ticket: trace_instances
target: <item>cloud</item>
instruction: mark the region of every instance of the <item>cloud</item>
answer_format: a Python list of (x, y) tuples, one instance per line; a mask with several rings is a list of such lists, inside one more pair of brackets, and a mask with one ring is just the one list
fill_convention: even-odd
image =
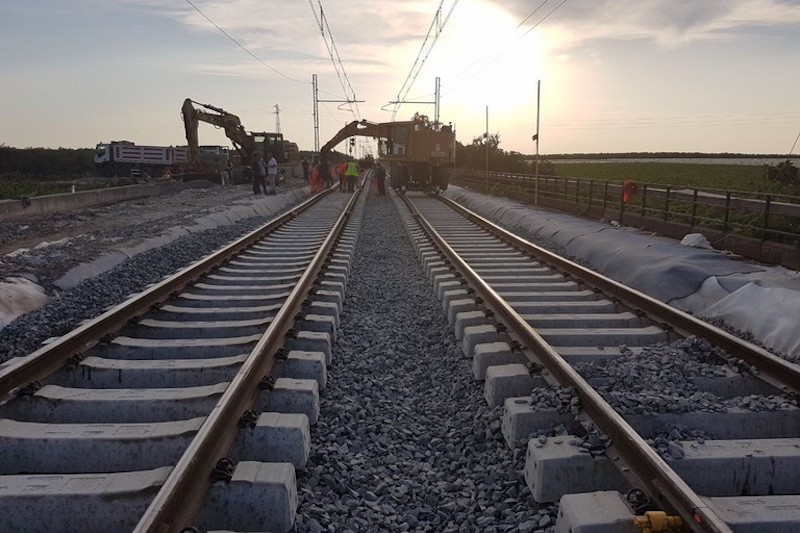
[[(796, 1), (761, 0), (642, 0), (635, 2), (620, 2), (616, 0), (571, 0), (562, 6), (541, 26), (541, 30), (560, 35), (555, 47), (568, 48), (585, 45), (595, 40), (647, 40), (665, 47), (677, 47), (697, 41), (734, 38), (737, 32), (763, 26), (782, 26), (787, 27), (800, 25), (800, 4)], [(495, 2), (498, 6), (511, 12), (521, 20), (532, 12), (530, 0), (504, 0)], [(526, 24), (526, 28), (536, 23), (558, 5), (556, 1), (550, 0)]]
[[(177, 4), (174, 0), (128, 0), (125, 4), (128, 8), (139, 9), (174, 20), (194, 31), (209, 33), (220, 33), (210, 20), (243, 46), (260, 57), (259, 50), (270, 50), (272, 57), (284, 57), (288, 54), (299, 54), (307, 58), (331, 62), (316, 20), (320, 17), (318, 3), (313, 1), (317, 17), (308, 2), (280, 0), (191, 0), (203, 15), (186, 2)], [(385, 53), (386, 49), (421, 40), (433, 14), (430, 2), (375, 2), (371, 0), (352, 0), (347, 2), (323, 4), (325, 18), (346, 67), (351, 63), (373, 66), (384, 64), (380, 59)]]

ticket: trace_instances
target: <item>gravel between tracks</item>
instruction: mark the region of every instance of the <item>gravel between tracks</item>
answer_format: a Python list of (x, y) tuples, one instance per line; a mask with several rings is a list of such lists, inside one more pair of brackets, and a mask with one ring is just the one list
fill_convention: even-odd
[(451, 331), (441, 307), (416, 260), (399, 214), (390, 200), (370, 195), (360, 234), (339, 333), (334, 349), (329, 385), (321, 401), (321, 418), (313, 429), (311, 455), (307, 470), (298, 479), (300, 503), (295, 531), (425, 531), (538, 532), (555, 521), (556, 506), (537, 509), (523, 480), (524, 450), (508, 451), (500, 433), (501, 409), (489, 409), (483, 398), (481, 385), (473, 380), (471, 369)]

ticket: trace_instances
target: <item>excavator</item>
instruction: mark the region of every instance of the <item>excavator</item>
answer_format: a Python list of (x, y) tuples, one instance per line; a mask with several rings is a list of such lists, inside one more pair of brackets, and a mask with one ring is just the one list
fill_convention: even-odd
[(297, 163), (299, 152), (297, 144), (285, 141), (281, 133), (249, 132), (245, 130), (239, 117), (219, 107), (194, 101), (187, 97), (182, 106), (182, 114), (189, 151), (189, 166), (198, 178), (204, 174), (213, 173), (223, 169), (209, 162), (202, 152), (198, 138), (199, 122), (206, 122), (224, 130), (225, 135), (230, 139), (238, 155), (233, 161), (234, 172), (233, 183), (244, 183), (250, 180), (250, 165), (254, 153), (261, 153), (263, 157), (270, 151), (279, 164), (279, 169), (291, 171), (291, 167)]
[(449, 173), (455, 162), (455, 133), (452, 126), (430, 122), (425, 115), (416, 114), (411, 121), (375, 123), (364, 120), (350, 122), (336, 134), (320, 149), (320, 158), (327, 158), (334, 147), (348, 137), (361, 136), (378, 138), (379, 158), (384, 162), (390, 175), (391, 186), (400, 191), (410, 190), (414, 189), (435, 192), (447, 189), (449, 179)]

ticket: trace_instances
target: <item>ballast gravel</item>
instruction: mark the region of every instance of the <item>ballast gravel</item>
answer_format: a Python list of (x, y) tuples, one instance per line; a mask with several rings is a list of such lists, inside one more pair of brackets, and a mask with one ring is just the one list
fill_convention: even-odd
[(422, 531), (539, 532), (554, 524), (558, 506), (542, 506), (535, 503), (523, 479), (524, 452), (507, 450), (500, 431), (501, 408), (489, 408), (483, 399), (481, 385), (473, 380), (472, 372), (415, 257), (399, 215), (390, 199), (370, 196), (364, 216), (326, 390), (321, 400), (321, 419), (312, 430), (311, 456), (306, 471), (298, 477), (299, 505), (295, 530), (299, 532)]
[(281, 213), (277, 212), (267, 217), (254, 217), (241, 220), (235, 224), (189, 234), (166, 245), (138, 254), (109, 271), (89, 279), (62, 293), (51, 302), (18, 318), (0, 331), (0, 362), (34, 352), (46, 339), (67, 334), (82, 321), (96, 317), (109, 307), (120, 303), (130, 296), (143, 290), (149, 285), (156, 282), (253, 230)]

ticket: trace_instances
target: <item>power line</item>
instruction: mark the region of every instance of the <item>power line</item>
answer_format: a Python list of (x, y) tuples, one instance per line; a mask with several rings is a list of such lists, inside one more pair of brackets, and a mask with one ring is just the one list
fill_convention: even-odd
[[(464, 86), (463, 82), (471, 79), (481, 72), (484, 66), (488, 63), (494, 62), (508, 51), (510, 42), (491, 58), (488, 53), (479, 60), (474, 62), (455, 76), (451, 81), (451, 86), (457, 87), (448, 94), (452, 95), (462, 90)], [(569, 0), (563, 0), (526, 31), (515, 40), (518, 41), (522, 39), (546, 20), (565, 4)], [(548, 0), (543, 0), (530, 14), (520, 21), (513, 31), (518, 30), (532, 17), (550, 1)], [(461, 84), (456, 86), (456, 81), (462, 78)], [(473, 73), (467, 77), (463, 78), (469, 72)]]
[[(313, 4), (312, 0), (308, 0), (318, 27), (319, 27), (322, 37), (331, 60), (337, 77), (345, 95), (345, 100), (356, 100), (354, 91), (345, 71), (340, 55), (333, 39), (333, 36), (322, 6), (321, 0), (317, 0), (320, 10), (320, 15), (318, 16)], [(351, 103), (347, 102), (353, 115), (360, 120), (360, 112), (356, 102), (356, 110), (354, 111)], [(330, 38), (330, 44), (325, 33), (326, 27)], [(347, 87), (349, 87), (352, 99), (348, 93)], [(345, 86), (345, 79), (347, 83)]]
[(799, 131), (797, 136), (790, 151), (789, 150), (788, 155), (791, 155), (794, 151), (798, 143), (798, 140), (800, 140), (800, 131)]
[[(406, 98), (423, 67), (439, 36), (449, 20), (459, 0), (454, 0), (444, 20), (440, 23), (444, 0), (440, 0), (440, 3), (435, 13), (429, 29), (412, 66), (400, 90), (398, 91), (397, 100), (393, 111), (392, 120), (395, 119), (399, 106)], [(424, 58), (420, 61), (423, 52), (428, 41), (431, 37), (431, 34), (434, 29), (436, 30), (431, 43), (430, 47), (425, 54)]]
[(278, 70), (265, 62), (244, 46), (206, 15), (202, 10), (189, 0), (184, 0), (209, 22), (239, 47), (257, 61), (267, 68), (279, 75), (287, 79), (298, 83), (307, 84), (309, 83), (297, 79), (287, 75)]

